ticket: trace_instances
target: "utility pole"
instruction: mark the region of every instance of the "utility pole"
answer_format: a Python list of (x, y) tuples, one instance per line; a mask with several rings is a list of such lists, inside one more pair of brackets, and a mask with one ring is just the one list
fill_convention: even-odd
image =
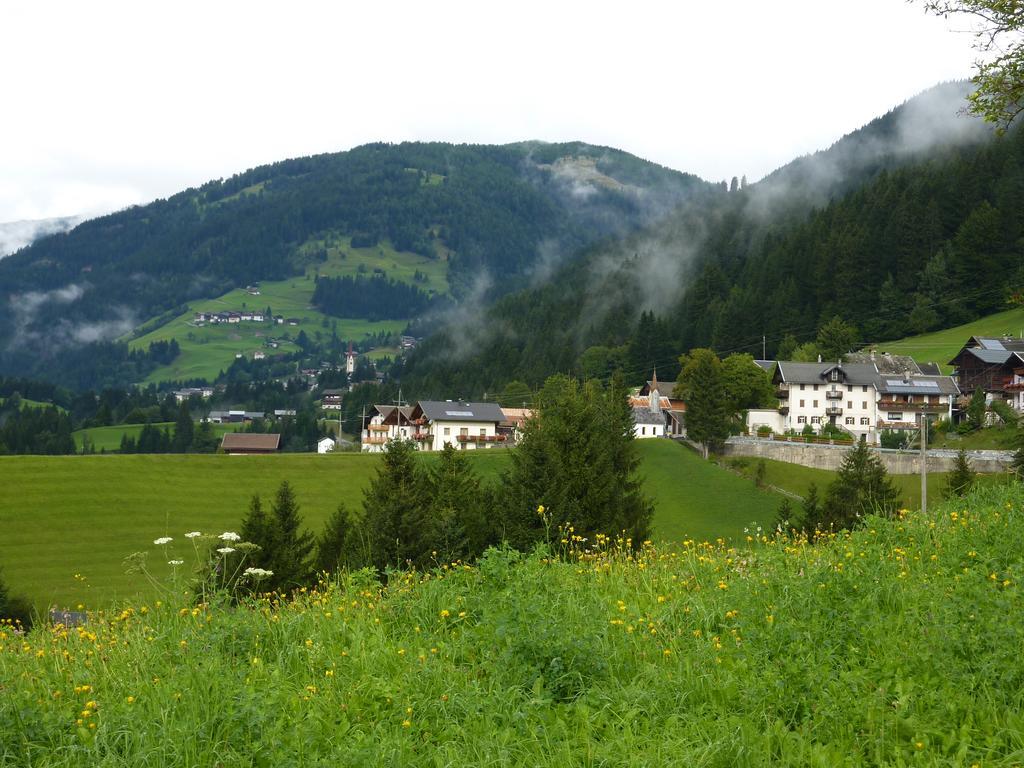
[(927, 412), (922, 409), (920, 421), (920, 463), (921, 485), (921, 508), (922, 514), (927, 514), (927, 459), (926, 455), (927, 433)]
[(764, 334), (762, 337), (762, 360), (766, 360), (766, 338)]

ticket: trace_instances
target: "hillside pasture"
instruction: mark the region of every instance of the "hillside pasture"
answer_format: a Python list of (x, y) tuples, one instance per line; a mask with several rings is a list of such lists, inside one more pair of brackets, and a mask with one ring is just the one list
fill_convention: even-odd
[[(0, 486), (0, 563), (13, 590), (28, 594), (37, 605), (105, 605), (114, 600), (134, 597), (144, 585), (124, 572), (123, 558), (134, 551), (150, 550), (154, 572), (164, 575), (170, 555), (151, 546), (156, 537), (174, 536), (178, 547), (186, 530), (217, 531), (236, 530), (254, 493), (268, 500), (283, 479), (292, 483), (307, 526), (317, 532), (341, 501), (354, 510), (361, 507), (362, 493), (379, 466), (380, 455), (351, 453), (235, 457), (220, 455), (124, 455), (52, 457), (0, 457), (0, 473), (8, 480)], [(750, 482), (700, 459), (690, 450), (665, 439), (638, 442), (645, 488), (655, 502), (654, 537), (661, 540), (736, 538), (747, 525), (771, 521), (780, 497), (754, 488)], [(495, 480), (508, 466), (509, 454), (503, 450), (470, 452), (474, 467), (486, 479)]]
[(972, 336), (1000, 337), (1006, 335), (1018, 337), (1024, 332), (1024, 307), (1017, 307), (1012, 309), (990, 315), (962, 325), (939, 331), (904, 338), (899, 340), (882, 342), (875, 345), (878, 351), (898, 354), (909, 355), (919, 362), (938, 362), (945, 373), (951, 373), (953, 368), (947, 364)]
[[(80, 452), (83, 447), (83, 440), (87, 435), (95, 452), (105, 451), (109, 453), (120, 449), (122, 437), (126, 436), (137, 440), (144, 426), (140, 424), (123, 424), (111, 426), (94, 427), (78, 430), (72, 433), (77, 448)], [(243, 425), (233, 424), (210, 424), (214, 434), (219, 437), (228, 432), (236, 431)], [(160, 422), (152, 425), (162, 430), (167, 429), (172, 437), (175, 433), (175, 422)]]

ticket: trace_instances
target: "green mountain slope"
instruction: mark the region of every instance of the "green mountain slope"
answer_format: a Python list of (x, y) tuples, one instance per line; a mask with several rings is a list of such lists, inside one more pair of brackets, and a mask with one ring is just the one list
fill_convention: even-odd
[(942, 328), (998, 311), (1024, 283), (1024, 132), (1018, 130), (997, 139), (983, 126), (957, 116), (965, 86), (953, 83), (927, 92), (814, 156), (800, 159), (761, 182), (710, 201), (697, 201), (643, 230), (616, 241), (595, 246), (557, 273), (549, 283), (502, 299), (471, 324), (459, 323), (420, 347), (405, 369), (408, 390), (441, 394), (457, 384), (462, 392), (498, 391), (513, 378), (537, 385), (552, 372), (571, 370), (594, 376), (620, 370), (633, 384), (646, 380), (654, 366), (669, 379), (681, 352), (699, 346), (771, 356), (788, 335), (795, 341), (813, 339), (819, 326), (836, 314), (860, 327), (862, 340), (874, 342), (902, 337), (912, 328)]
[[(527, 143), (501, 147), (440, 144), (369, 145), (341, 153), (288, 160), (84, 223), (69, 233), (44, 238), (0, 262), (0, 303), (12, 310), (0, 315), (0, 370), (53, 375), (54, 360), (80, 345), (117, 337), (151, 318), (175, 311), (193, 300), (214, 298), (257, 281), (285, 281), (334, 258), (336, 241), (351, 237), (350, 247), (376, 249), (387, 243), (397, 252), (414, 254), (441, 265), (420, 272), (435, 277), (423, 288), (462, 297), (476, 285), (500, 294), (525, 283), (538, 261), (569, 254), (588, 243), (644, 225), (689, 197), (710, 194), (711, 187), (695, 177), (656, 166), (616, 150), (580, 144)], [(401, 280), (403, 269), (385, 256), (372, 265)]]

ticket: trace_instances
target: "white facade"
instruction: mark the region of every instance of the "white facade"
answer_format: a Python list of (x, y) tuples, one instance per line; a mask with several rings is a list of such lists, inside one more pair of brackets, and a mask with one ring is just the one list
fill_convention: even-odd
[(376, 406), (366, 420), (362, 433), (362, 452), (382, 452), (391, 439), (412, 440), (420, 451), (441, 451), (448, 443), (458, 450), (472, 450), (487, 449), (507, 444), (508, 435), (499, 433), (498, 427), (505, 419), (501, 409), (494, 403), (472, 403), (445, 401), (422, 401), (412, 406)]
[(333, 437), (324, 437), (317, 442), (317, 452), (320, 454), (324, 454), (333, 451), (337, 445)]

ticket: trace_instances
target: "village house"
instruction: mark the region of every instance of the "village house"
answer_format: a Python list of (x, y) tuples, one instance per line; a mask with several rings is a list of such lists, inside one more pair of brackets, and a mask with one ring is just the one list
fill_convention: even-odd
[[(685, 437), (685, 404), (682, 400), (670, 397), (674, 384), (663, 384), (657, 381), (656, 369), (650, 381), (646, 382), (636, 395), (630, 397), (630, 405), (633, 409), (634, 419), (634, 435), (639, 438), (667, 436), (672, 437)], [(659, 417), (664, 429), (656, 429)]]
[(214, 391), (213, 387), (191, 387), (175, 390), (173, 393), (178, 404), (192, 397), (199, 397), (205, 399), (211, 397)]
[[(342, 406), (342, 402), (344, 394), (344, 390), (340, 389), (326, 389), (322, 391), (321, 404), (321, 408), (325, 410), (340, 410)], [(314, 375), (318, 372), (314, 371), (311, 373)]]
[(412, 435), (418, 431), (411, 422), (412, 406), (381, 405), (374, 405), (364, 417), (361, 429), (362, 435), (362, 441), (361, 450), (365, 452), (383, 452), (385, 444), (394, 439), (403, 440), (412, 439)]
[(532, 409), (522, 408), (502, 408), (501, 410), (505, 420), (498, 425), (498, 434), (506, 436), (506, 442), (513, 444), (521, 440), (526, 422), (533, 414)]
[(411, 406), (376, 406), (366, 420), (362, 435), (362, 450), (368, 452), (381, 452), (391, 438), (413, 440), (420, 451), (439, 451), (449, 444), (460, 450), (472, 450), (506, 445), (509, 441), (509, 433), (498, 428), (508, 419), (497, 404), (454, 401), (421, 401)]
[(1016, 386), (1018, 370), (1024, 368), (1024, 340), (1011, 337), (995, 338), (974, 336), (970, 338), (961, 350), (948, 364), (954, 367), (953, 377), (963, 395), (958, 405), (963, 409), (974, 392), (979, 390), (984, 391), (987, 403), (1002, 400), (1019, 411), (1024, 412), (1019, 390)]
[(317, 450), (318, 454), (324, 454), (335, 450), (336, 446), (335, 438), (328, 436), (320, 439), (317, 443)]
[[(923, 414), (949, 417), (959, 392), (952, 377), (922, 373), (920, 367), (908, 357), (894, 363), (889, 360), (861, 362), (810, 363), (779, 361), (772, 379), (779, 402), (777, 419), (764, 417), (763, 411), (750, 411), (747, 422), (752, 430), (763, 424), (776, 432), (801, 431), (809, 424), (816, 432), (829, 424), (870, 443), (877, 443), (883, 430), (917, 429)], [(894, 371), (901, 365), (906, 369), (901, 374)]]

